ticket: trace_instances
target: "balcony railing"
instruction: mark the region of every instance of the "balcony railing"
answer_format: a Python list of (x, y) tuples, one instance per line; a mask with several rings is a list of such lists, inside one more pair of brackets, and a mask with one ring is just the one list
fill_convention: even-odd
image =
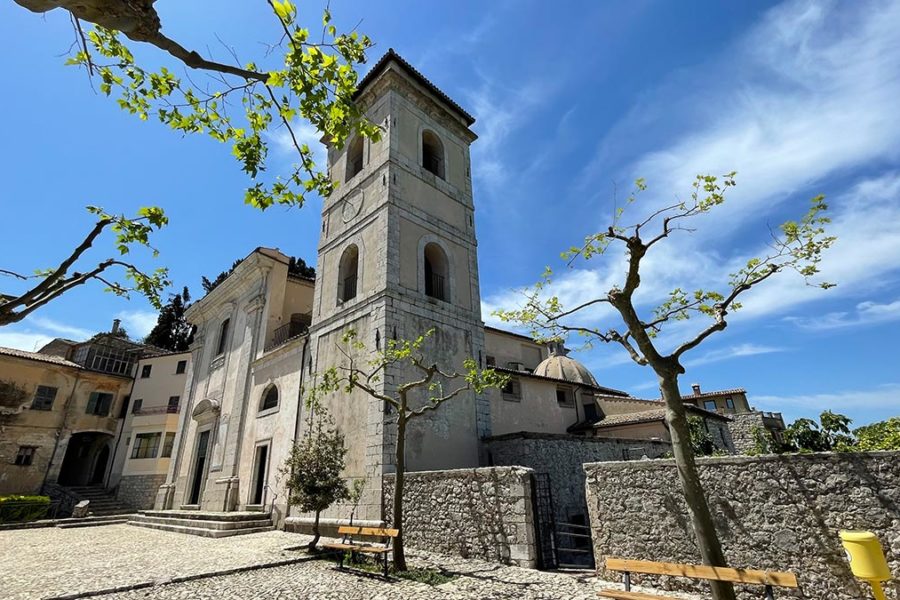
[(446, 300), (445, 293), (444, 277), (435, 273), (431, 273), (426, 276), (425, 287), (426, 295), (432, 297), (442, 300)]
[(309, 323), (298, 321), (293, 321), (281, 326), (274, 330), (272, 339), (269, 344), (265, 347), (265, 351), (267, 352), (284, 344), (291, 339), (305, 334), (309, 328)]
[(176, 414), (180, 412), (180, 405), (170, 405), (166, 406), (161, 406), (144, 408), (142, 407), (132, 411), (134, 415), (146, 415), (169, 414)]

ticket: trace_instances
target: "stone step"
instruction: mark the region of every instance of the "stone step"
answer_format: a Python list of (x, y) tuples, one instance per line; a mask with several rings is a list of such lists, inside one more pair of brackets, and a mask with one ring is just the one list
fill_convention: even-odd
[(165, 524), (170, 525), (218, 530), (231, 530), (245, 528), (250, 529), (254, 528), (271, 526), (273, 522), (269, 518), (253, 520), (231, 521), (176, 518), (168, 517), (160, 517), (137, 514), (130, 517), (131, 524), (148, 523)]
[(139, 510), (138, 514), (151, 517), (200, 520), (213, 521), (253, 521), (268, 517), (268, 513), (261, 513), (257, 511), (244, 511), (222, 512), (183, 510)]
[(275, 530), (273, 525), (261, 527), (230, 529), (223, 530), (215, 529), (209, 529), (202, 527), (190, 527), (154, 522), (147, 522), (129, 521), (128, 524), (134, 526), (150, 528), (165, 531), (175, 532), (212, 538), (219, 538), (270, 531)]
[(75, 528), (92, 527), (126, 523), (128, 522), (128, 518), (124, 516), (120, 518), (115, 518), (101, 517), (92, 519), (78, 520), (82, 522), (68, 523), (61, 523), (56, 526), (59, 528)]
[(126, 507), (120, 507), (118, 508), (114, 508), (98, 510), (90, 510), (90, 514), (93, 516), (104, 517), (126, 515), (130, 515), (134, 514), (134, 510), (130, 508)]

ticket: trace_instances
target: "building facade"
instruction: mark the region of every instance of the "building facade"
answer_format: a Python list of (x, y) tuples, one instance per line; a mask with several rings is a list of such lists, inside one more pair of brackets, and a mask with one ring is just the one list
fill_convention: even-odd
[[(127, 406), (131, 380), (130, 374), (120, 373), (124, 364), (110, 362), (103, 366), (113, 372), (91, 369), (82, 364), (54, 355), (0, 348), (0, 494), (38, 494), (48, 485), (72, 486), (103, 485), (109, 478), (116, 439), (121, 430), (123, 410)], [(112, 347), (99, 340), (90, 345), (91, 356), (95, 357)]]
[(122, 433), (116, 445), (115, 459), (107, 486), (116, 490), (116, 495), (119, 500), (136, 509), (153, 508), (159, 488), (165, 481), (172, 455), (190, 359), (190, 352), (155, 355), (140, 359), (136, 364), (133, 383), (130, 394), (131, 400), (124, 422)]

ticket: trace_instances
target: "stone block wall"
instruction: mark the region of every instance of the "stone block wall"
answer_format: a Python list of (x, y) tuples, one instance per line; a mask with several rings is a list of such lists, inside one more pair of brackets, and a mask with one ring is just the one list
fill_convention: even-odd
[(165, 484), (166, 474), (154, 474), (152, 475), (138, 475), (124, 476), (120, 479), (116, 496), (121, 501), (136, 509), (144, 510), (153, 508), (161, 485)]
[(630, 460), (659, 457), (670, 451), (669, 442), (646, 440), (634, 440), (622, 438), (588, 438), (579, 436), (559, 434), (542, 434), (521, 432), (488, 438), (486, 446), (494, 465), (527, 467), (538, 473), (549, 473), (555, 511), (558, 520), (568, 522), (575, 516), (580, 514), (585, 516), (585, 477), (583, 464), (593, 462)]
[[(880, 538), (895, 579), (900, 577), (900, 451), (851, 454), (824, 454), (706, 458), (697, 461), (730, 566), (791, 571), (798, 575), (801, 589), (778, 591), (777, 596), (812, 599), (851, 600), (872, 597), (869, 588), (852, 577), (837, 533), (841, 529), (871, 530)], [(588, 483), (586, 489), (596, 561), (600, 565), (606, 556), (677, 562), (700, 562), (685, 504), (672, 460), (646, 461), (597, 463), (584, 466)], [(687, 579), (672, 578), (654, 583), (659, 589), (708, 590), (707, 586), (691, 584)], [(760, 597), (760, 588), (742, 588), (741, 598)], [(900, 590), (896, 586), (887, 591), (890, 600), (900, 600)], [(617, 575), (606, 573), (610, 579), (618, 579)]]
[[(531, 487), (532, 470), (520, 467), (490, 467), (484, 468), (406, 473), (404, 489), (404, 516), (405, 540), (408, 547), (448, 554), (481, 559), (526, 567), (536, 567), (537, 561)], [(392, 474), (384, 476), (383, 487), (386, 522), (390, 525), (394, 478)]]
[(747, 454), (756, 451), (756, 441), (754, 433), (757, 428), (761, 430), (765, 431), (763, 416), (761, 412), (748, 412), (750, 413), (735, 414), (729, 415), (732, 420), (729, 424), (729, 427), (736, 454)]

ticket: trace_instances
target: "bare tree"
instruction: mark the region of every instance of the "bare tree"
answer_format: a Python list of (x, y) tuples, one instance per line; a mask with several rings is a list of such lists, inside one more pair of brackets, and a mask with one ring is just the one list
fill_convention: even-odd
[[(392, 510), (392, 527), (401, 530), (393, 545), (394, 568), (400, 571), (407, 570), (404, 550), (403, 495), (406, 467), (405, 438), (409, 422), (437, 410), (445, 403), (468, 391), (478, 394), (489, 388), (498, 388), (505, 385), (507, 378), (490, 369), (481, 370), (472, 358), (465, 360), (461, 372), (445, 370), (427, 358), (423, 346), (434, 333), (434, 328), (412, 340), (388, 340), (385, 349), (376, 351), (369, 360), (357, 359), (358, 354), (368, 352), (364, 344), (358, 341), (355, 330), (346, 331), (338, 347), (347, 364), (330, 368), (319, 374), (319, 381), (315, 388), (318, 394), (327, 394), (342, 390), (347, 393), (358, 389), (390, 406), (396, 415), (397, 433), (395, 452), (395, 479)], [(402, 378), (403, 373), (414, 372), (418, 377), (398, 383), (390, 390), (382, 384), (387, 373)]]
[[(785, 222), (778, 232), (771, 232), (770, 251), (765, 257), (750, 259), (745, 266), (732, 275), (722, 291), (699, 289), (689, 294), (678, 287), (669, 293), (669, 297), (648, 316), (641, 316), (634, 296), (641, 283), (640, 264), (649, 251), (676, 231), (688, 229), (683, 224), (690, 219), (706, 213), (724, 202), (726, 190), (735, 185), (735, 172), (719, 177), (704, 175), (696, 177), (689, 200), (677, 202), (654, 211), (643, 221), (626, 227), (619, 224), (623, 210), (618, 210), (611, 226), (604, 231), (588, 236), (583, 244), (563, 254), (570, 267), (576, 259), (588, 260), (604, 253), (614, 244), (623, 244), (628, 259), (623, 284), (571, 308), (565, 308), (557, 296), (548, 294), (552, 273), (548, 267), (542, 281), (526, 292), (524, 308), (516, 310), (501, 310), (496, 313), (503, 319), (528, 326), (536, 339), (561, 339), (570, 334), (579, 334), (589, 341), (619, 344), (638, 365), (651, 367), (656, 375), (666, 407), (666, 415), (675, 461), (703, 564), (726, 567), (726, 562), (704, 490), (698, 474), (690, 441), (689, 425), (678, 383), (679, 376), (685, 373), (682, 357), (714, 334), (727, 328), (729, 313), (739, 308), (738, 298), (780, 272), (794, 270), (808, 280), (816, 275), (822, 251), (831, 246), (836, 238), (825, 235), (825, 226), (830, 220), (823, 214), (827, 208), (821, 195), (813, 199), (811, 208), (799, 222)], [(659, 349), (656, 338), (667, 323), (699, 316), (712, 320), (706, 327), (667, 353)], [(610, 328), (584, 325), (586, 309), (602, 304), (612, 307), (623, 326)], [(715, 600), (734, 600), (734, 591), (731, 583), (713, 582), (712, 589)], [(636, 193), (646, 189), (644, 180), (638, 180)], [(636, 194), (631, 194), (626, 203), (634, 202)], [(646, 231), (654, 225), (657, 229), (647, 236)], [(818, 283), (821, 288), (832, 287), (827, 283)]]
[[(157, 308), (161, 308), (160, 293), (169, 284), (167, 268), (159, 268), (151, 273), (144, 272), (134, 264), (121, 258), (108, 258), (90, 266), (78, 267), (85, 262), (83, 256), (104, 232), (109, 230), (115, 233), (117, 250), (120, 256), (126, 256), (135, 245), (149, 248), (155, 257), (159, 253), (150, 244), (149, 237), (152, 232), (165, 226), (167, 219), (162, 210), (154, 207), (140, 209), (138, 216), (133, 218), (108, 214), (98, 207), (87, 207), (98, 219), (93, 228), (68, 256), (55, 267), (39, 270), (34, 274), (26, 274), (0, 268), (0, 274), (28, 284), (28, 289), (20, 293), (0, 293), (0, 326), (17, 322), (69, 291), (89, 281), (95, 280), (107, 285), (106, 290), (120, 296), (129, 297), (130, 292), (136, 291), (143, 295)], [(114, 270), (124, 271), (124, 280), (110, 277), (108, 273)]]

